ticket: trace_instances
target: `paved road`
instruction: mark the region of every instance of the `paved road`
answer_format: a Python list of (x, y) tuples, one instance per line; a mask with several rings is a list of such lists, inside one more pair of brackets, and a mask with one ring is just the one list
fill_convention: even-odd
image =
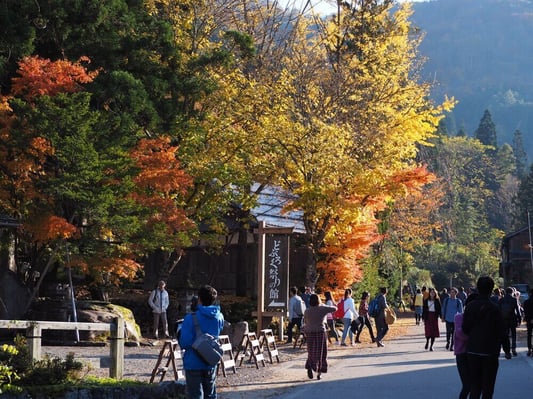
[[(397, 399), (428, 398), (450, 399), (457, 398), (460, 386), (453, 353), (444, 349), (445, 338), (438, 339), (432, 352), (424, 350), (423, 326), (413, 326), (407, 335), (393, 341), (385, 341), (385, 349), (363, 344), (362, 348), (352, 348), (330, 347), (329, 358), (329, 372), (320, 380), (309, 380), (304, 369), (305, 350), (293, 361), (275, 365), (269, 365), (275, 377), (266, 383), (232, 387), (230, 392), (225, 390), (218, 395), (222, 399), (255, 398), (314, 399), (355, 398), (362, 397), (376, 399)], [(505, 398), (523, 399), (530, 398), (533, 387), (533, 358), (527, 357), (523, 342), (519, 342), (518, 356), (509, 361), (501, 357), (494, 399)], [(441, 323), (441, 332), (446, 330)]]

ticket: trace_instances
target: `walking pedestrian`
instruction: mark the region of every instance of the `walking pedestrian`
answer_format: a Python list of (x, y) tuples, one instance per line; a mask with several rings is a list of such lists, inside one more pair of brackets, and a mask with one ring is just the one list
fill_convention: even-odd
[[(333, 316), (333, 312), (331, 312), (327, 314), (327, 324), (329, 329), (329, 333), (331, 337), (335, 338), (336, 344), (339, 344), (339, 335), (335, 325), (335, 320)], [(325, 304), (328, 306), (336, 307), (335, 301), (331, 293), (332, 292), (326, 291), (325, 294), (325, 300), (326, 300)]]
[(302, 325), (302, 321), (305, 310), (305, 305), (302, 299), (298, 294), (298, 290), (297, 287), (293, 287), (290, 289), (289, 310), (289, 323), (287, 329), (287, 339), (286, 343), (291, 345), (293, 338), (293, 330), (296, 325), (299, 335)]
[(529, 292), (529, 298), (525, 301), (523, 305), (524, 315), (524, 322), (526, 323), (527, 333), (527, 347), (528, 349), (527, 356), (533, 356), (532, 340), (533, 324), (533, 288)]
[(517, 298), (513, 295), (514, 291), (513, 287), (507, 287), (505, 290), (505, 295), (499, 300), (499, 305), (503, 318), (506, 328), (507, 337), (511, 339), (510, 345), (513, 356), (517, 356), (516, 347), (516, 329), (518, 324), (521, 319), (521, 315)]
[(359, 316), (355, 308), (354, 302), (352, 298), (352, 290), (349, 288), (345, 290), (344, 297), (344, 314), (342, 319), (343, 325), (343, 333), (341, 339), (341, 346), (347, 346), (346, 341), (346, 337), (348, 336), (350, 341), (350, 345), (354, 345), (353, 338), (353, 334), (350, 327), (351, 325), (351, 321), (355, 318)]
[(456, 365), (462, 386), (459, 396), (459, 399), (467, 399), (470, 391), (470, 379), (468, 367), (467, 345), (468, 337), (462, 329), (463, 317), (463, 312), (455, 314), (454, 319), (454, 354), (456, 358)]
[(179, 343), (181, 348), (185, 351), (183, 358), (183, 366), (185, 371), (186, 383), (186, 391), (188, 399), (213, 399), (217, 397), (216, 386), (217, 365), (212, 366), (202, 360), (192, 347), (192, 345), (196, 338), (195, 318), (202, 333), (207, 333), (218, 339), (224, 325), (224, 318), (220, 310), (219, 306), (215, 304), (217, 296), (217, 291), (209, 285), (205, 285), (198, 290), (198, 303), (196, 311), (185, 316), (181, 330)]
[(423, 313), (422, 318), (424, 321), (424, 327), (426, 340), (425, 349), (428, 350), (433, 351), (433, 346), (436, 338), (440, 336), (439, 326), (438, 324), (441, 313), (441, 304), (437, 293), (434, 288), (429, 288), (429, 294), (428, 299), (424, 300), (423, 307)]
[(444, 301), (450, 296), (447, 288), (443, 288), (440, 293), (439, 298), (441, 302), (441, 304), (444, 304)]
[(388, 325), (385, 319), (385, 310), (388, 306), (387, 302), (386, 297), (388, 291), (386, 287), (380, 287), (380, 293), (377, 297), (378, 306), (378, 312), (375, 318), (376, 328), (376, 339), (377, 347), (384, 347), (383, 340), (389, 329)]
[(456, 297), (458, 291), (455, 287), (451, 287), (449, 296), (442, 303), (442, 319), (446, 325), (446, 348), (453, 352), (454, 342), (454, 335), (455, 321), (454, 321), (456, 313), (463, 313), (463, 304), (461, 300)]
[(307, 286), (306, 286), (304, 290), (304, 292), (301, 297), (304, 302), (304, 303), (306, 306), (306, 308), (310, 306), (309, 302), (312, 291), (311, 287)]
[(468, 295), (467, 294), (465, 291), (465, 288), (462, 286), (461, 286), (457, 295), (457, 299), (458, 297), (463, 303), (463, 305), (466, 301)]
[(321, 305), (319, 296), (315, 294), (311, 294), (309, 299), (310, 307), (305, 310), (304, 317), (304, 327), (307, 349), (307, 359), (305, 365), (309, 379), (313, 379), (313, 372), (317, 372), (317, 379), (321, 380), (321, 373), (327, 373), (328, 368), (327, 357), (327, 345), (325, 324), (327, 315), (336, 310), (336, 306), (331, 305)]
[(414, 299), (415, 322), (416, 325), (420, 325), (421, 317), (422, 319), (423, 303), (423, 295), (420, 288), (418, 288)]
[(368, 328), (370, 336), (372, 343), (375, 343), (376, 339), (375, 339), (370, 318), (368, 314), (369, 305), (368, 301), (369, 297), (369, 292), (363, 292), (362, 295), (358, 310), (359, 314), (359, 318), (361, 322), (358, 329), (355, 340), (355, 343), (360, 343), (359, 337), (362, 331), (365, 326)]
[(504, 321), (500, 310), (489, 298), (494, 286), (494, 281), (489, 276), (479, 277), (477, 284), (477, 297), (467, 303), (463, 318), (462, 330), (468, 335), (467, 349), (468, 367), (470, 378), (470, 399), (479, 399), (482, 394), (483, 399), (489, 399), (493, 397), (494, 389), (499, 363), (499, 357), (502, 346), (507, 359), (511, 359), (509, 342), (506, 338), (506, 330)]

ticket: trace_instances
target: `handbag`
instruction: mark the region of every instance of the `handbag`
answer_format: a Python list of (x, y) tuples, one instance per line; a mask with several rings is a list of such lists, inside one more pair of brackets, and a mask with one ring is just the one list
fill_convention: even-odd
[(357, 318), (353, 319), (350, 325), (351, 332), (355, 335), (358, 331), (362, 323), (361, 317), (355, 317)]
[(396, 320), (396, 315), (393, 309), (388, 306), (385, 309), (385, 321), (387, 325), (393, 325)]
[(192, 316), (196, 332), (196, 338), (192, 345), (193, 350), (195, 351), (204, 362), (211, 366), (216, 366), (222, 358), (223, 354), (223, 350), (217, 338), (207, 333), (202, 333), (195, 312)]

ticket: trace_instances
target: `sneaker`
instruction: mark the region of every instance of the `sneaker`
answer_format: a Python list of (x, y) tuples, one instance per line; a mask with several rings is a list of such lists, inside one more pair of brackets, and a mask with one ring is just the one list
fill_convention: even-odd
[(450, 346), (449, 350), (452, 351), (454, 350), (454, 347), (452, 346)]
[(343, 342), (343, 343), (340, 344), (340, 346), (347, 346), (347, 344)]
[(353, 342), (357, 343), (361, 343), (362, 342), (358, 339), (357, 339)]
[(532, 356), (532, 351), (530, 348), (527, 353), (528, 358), (529, 357)]
[(446, 343), (446, 350), (450, 349), (449, 348), (449, 343)]
[(311, 368), (308, 368), (307, 370), (307, 374), (309, 379), (313, 379), (313, 372)]
[(377, 347), (384, 347), (384, 344), (380, 341), (377, 342)]
[(320, 380), (321, 378), (321, 374), (319, 371), (317, 374), (317, 380)]
[(517, 353), (515, 349), (512, 350), (512, 355), (516, 357), (517, 355)]

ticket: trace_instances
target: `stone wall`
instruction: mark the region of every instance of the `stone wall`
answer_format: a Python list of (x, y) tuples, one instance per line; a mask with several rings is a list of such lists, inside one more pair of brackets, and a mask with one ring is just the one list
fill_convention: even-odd
[[(171, 381), (167, 382), (163, 382), (157, 385), (141, 385), (128, 387), (81, 389), (73, 389), (61, 394), (54, 392), (53, 397), (55, 399), (150, 399), (185, 399), (185, 386)], [(2, 394), (2, 399), (50, 399), (51, 393), (41, 392), (34, 393), (24, 392), (20, 394), (14, 394), (6, 393)]]

